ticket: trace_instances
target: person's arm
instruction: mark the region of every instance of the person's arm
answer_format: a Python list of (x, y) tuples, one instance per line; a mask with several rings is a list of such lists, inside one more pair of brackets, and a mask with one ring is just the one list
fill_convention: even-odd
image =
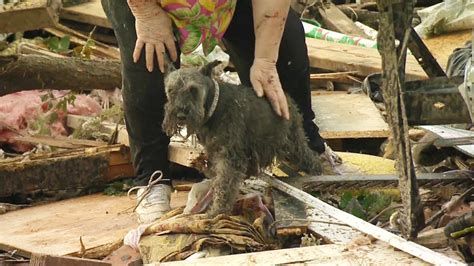
[(286, 119), (289, 119), (289, 114), (287, 100), (282, 88), (278, 75), (276, 67), (280, 44), (289, 11), (291, 0), (252, 0), (254, 23), (254, 29), (256, 38), (255, 49), (255, 57), (250, 74), (250, 78), (255, 91), (259, 97), (265, 95), (270, 102), (275, 112)]
[(147, 68), (150, 72), (153, 71), (154, 57), (156, 52), (156, 54), (160, 70), (164, 73), (164, 60), (165, 46), (169, 53), (172, 61), (177, 61), (177, 54), (174, 39), (171, 20), (166, 13), (158, 4), (157, 0), (127, 0), (129, 6), (135, 18), (135, 24), (137, 35), (137, 40), (133, 56), (134, 62), (138, 62), (143, 47), (145, 47), (146, 63)]

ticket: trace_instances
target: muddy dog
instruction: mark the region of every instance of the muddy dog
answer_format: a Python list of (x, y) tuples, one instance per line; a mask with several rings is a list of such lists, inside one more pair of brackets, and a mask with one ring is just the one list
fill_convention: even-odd
[(211, 216), (230, 212), (239, 192), (241, 182), (252, 175), (256, 175), (263, 169), (271, 165), (275, 159), (286, 159), (308, 173), (315, 174), (321, 174), (321, 164), (318, 154), (310, 149), (302, 125), (302, 117), (294, 101), (287, 96), (291, 120), (286, 120), (276, 115), (267, 99), (258, 97), (252, 88), (241, 85), (234, 85), (216, 81), (212, 76), (213, 69), (220, 63), (216, 61), (199, 68), (189, 68), (177, 70), (171, 70), (166, 74), (165, 85), (167, 99), (163, 128), (167, 135), (171, 136), (177, 133), (182, 127), (186, 127), (188, 135), (195, 133), (200, 143), (204, 146), (209, 162), (209, 169), (203, 174), (213, 179), (212, 183), (213, 195), (212, 204), (207, 213)]

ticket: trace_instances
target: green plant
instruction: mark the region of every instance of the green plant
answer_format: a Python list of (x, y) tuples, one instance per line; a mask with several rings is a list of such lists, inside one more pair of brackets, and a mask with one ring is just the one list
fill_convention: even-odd
[(71, 43), (70, 42), (70, 38), (69, 36), (65, 36), (60, 39), (58, 37), (54, 36), (46, 39), (45, 38), (45, 43), (49, 50), (54, 51), (52, 52), (60, 53), (64, 54), (70, 52), (69, 48)]

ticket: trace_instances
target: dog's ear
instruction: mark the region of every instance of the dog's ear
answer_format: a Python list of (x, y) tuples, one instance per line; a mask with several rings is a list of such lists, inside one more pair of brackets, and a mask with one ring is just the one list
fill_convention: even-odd
[(165, 68), (164, 77), (168, 76), (168, 74), (177, 70), (174, 65), (172, 61), (171, 61), (166, 53), (165, 52), (164, 58)]
[(201, 73), (206, 76), (211, 77), (213, 69), (217, 66), (221, 64), (222, 62), (218, 60), (215, 60), (201, 67), (200, 70)]

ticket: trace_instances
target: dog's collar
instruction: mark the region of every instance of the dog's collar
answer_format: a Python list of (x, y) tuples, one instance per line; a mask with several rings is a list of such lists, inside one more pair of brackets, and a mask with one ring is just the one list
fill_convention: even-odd
[(220, 90), (219, 85), (215, 79), (212, 79), (212, 80), (214, 83), (214, 95), (212, 103), (206, 116), (206, 122), (211, 118), (215, 111), (218, 103)]

